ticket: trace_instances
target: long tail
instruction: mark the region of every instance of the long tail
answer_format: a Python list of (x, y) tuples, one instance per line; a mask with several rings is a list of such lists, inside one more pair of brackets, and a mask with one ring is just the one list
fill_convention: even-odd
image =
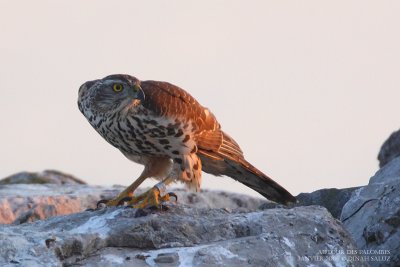
[(268, 199), (281, 204), (287, 205), (291, 203), (296, 203), (296, 198), (276, 182), (255, 167), (245, 160), (239, 147), (235, 141), (226, 134), (224, 132), (224, 143), (218, 151), (202, 150), (200, 148), (198, 155), (202, 162), (202, 170), (209, 173), (219, 176), (224, 175), (228, 176), (253, 189)]
[(292, 195), (284, 188), (252, 165), (244, 159), (238, 162), (230, 159), (225, 159), (217, 161), (211, 159), (203, 154), (199, 154), (202, 161), (203, 171), (216, 175), (226, 175), (253, 189), (268, 199), (281, 204), (287, 205), (291, 203), (296, 203), (296, 198)]
[(237, 180), (247, 186), (253, 189), (265, 197), (273, 201), (286, 205), (290, 203), (296, 203), (296, 198), (292, 195), (284, 188), (276, 182), (245, 160), (240, 160), (242, 161), (238, 163), (228, 160), (224, 160), (236, 173), (232, 173), (231, 177)]

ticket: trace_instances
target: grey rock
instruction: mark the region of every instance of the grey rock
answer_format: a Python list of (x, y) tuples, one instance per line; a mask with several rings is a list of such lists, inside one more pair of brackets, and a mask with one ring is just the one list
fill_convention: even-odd
[(188, 191), (184, 189), (172, 189), (178, 196), (178, 202), (184, 204), (190, 205), (199, 208), (221, 208), (226, 209), (230, 211), (242, 211), (246, 212), (253, 211), (257, 210), (259, 206), (263, 203), (268, 201), (264, 198), (252, 197), (247, 195), (215, 190), (203, 190), (198, 193)]
[[(400, 156), (389, 162), (374, 175), (370, 180), (368, 185), (359, 189), (354, 191), (350, 199), (345, 205), (342, 210), (341, 219), (345, 227), (350, 233), (359, 248), (365, 250), (371, 250), (372, 253), (380, 252), (385, 254), (382, 256), (390, 256), (390, 263), (381, 265), (381, 262), (370, 261), (371, 266), (400, 266)], [(377, 257), (382, 255), (373, 255)]]
[(166, 263), (164, 264), (175, 265), (179, 262), (179, 257), (178, 253), (159, 253), (155, 259), (154, 260), (156, 263), (161, 264)]
[(297, 206), (302, 206), (317, 205), (325, 207), (331, 213), (334, 218), (340, 218), (341, 213), (342, 209), (345, 204), (350, 198), (353, 191), (360, 187), (354, 187), (350, 188), (338, 189), (334, 188), (324, 189), (319, 190), (309, 193), (302, 193), (295, 197), (298, 201)]
[(85, 182), (69, 174), (66, 174), (58, 171), (52, 170), (46, 170), (40, 173), (28, 172), (22, 172), (15, 174), (0, 180), (0, 185), (13, 184), (59, 184), (57, 185), (66, 184), (86, 184)]
[(137, 210), (129, 208), (109, 208), (91, 212), (87, 211), (18, 225), (0, 225), (0, 266), (35, 266), (190, 266), (309, 266), (313, 264), (317, 266), (363, 266), (361, 262), (347, 261), (345, 252), (357, 249), (339, 221), (335, 220), (326, 209), (318, 206), (300, 207), (289, 209), (273, 209), (243, 213), (230, 212), (225, 209), (198, 208), (180, 204), (169, 204), (169, 211), (157, 211), (143, 217), (134, 217)]
[(278, 208), (282, 208), (287, 209), (285, 208), (289, 208), (291, 207), (287, 206), (274, 202), (268, 202), (270, 201), (263, 203), (259, 206), (259, 210), (273, 209)]
[(393, 132), (389, 137), (383, 144), (380, 150), (378, 155), (379, 165), (381, 168), (393, 159), (400, 156), (400, 130), (396, 130), (398, 131)]
[(0, 223), (5, 224), (13, 223), (18, 224), (47, 218), (51, 216), (62, 215), (83, 211), (89, 207), (93, 207), (100, 198), (104, 197), (111, 192), (118, 191), (116, 188), (109, 188), (79, 184), (65, 184), (61, 186), (56, 184), (8, 184), (4, 185), (0, 185)]

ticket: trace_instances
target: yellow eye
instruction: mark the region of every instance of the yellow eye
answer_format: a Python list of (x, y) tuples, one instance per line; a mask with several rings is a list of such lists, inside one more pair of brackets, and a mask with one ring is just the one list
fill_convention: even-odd
[(115, 83), (113, 86), (113, 90), (116, 92), (118, 92), (122, 91), (123, 87), (123, 85), (119, 83)]

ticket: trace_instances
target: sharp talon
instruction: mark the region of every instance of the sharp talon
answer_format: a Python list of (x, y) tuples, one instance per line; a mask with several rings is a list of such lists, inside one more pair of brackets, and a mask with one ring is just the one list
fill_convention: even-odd
[(89, 208), (84, 211), (91, 211), (91, 212), (96, 210), (92, 208)]
[(128, 202), (132, 200), (132, 197), (125, 197), (120, 200), (119, 201), (117, 204), (117, 206), (121, 206), (122, 205), (126, 202)]
[(168, 197), (174, 197), (175, 198), (175, 202), (179, 201), (178, 200), (178, 196), (173, 192), (168, 192), (170, 193), (166, 193), (170, 196)]
[(110, 200), (103, 199), (99, 201), (98, 201), (96, 205), (97, 209), (101, 208), (98, 206), (101, 204), (105, 204), (106, 205), (109, 201)]

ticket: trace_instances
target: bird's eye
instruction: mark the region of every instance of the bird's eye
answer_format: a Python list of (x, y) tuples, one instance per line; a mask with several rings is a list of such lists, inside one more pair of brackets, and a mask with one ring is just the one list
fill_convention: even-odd
[(115, 83), (114, 85), (113, 83), (113, 89), (115, 92), (119, 92), (122, 91), (123, 87), (123, 85), (119, 83)]

